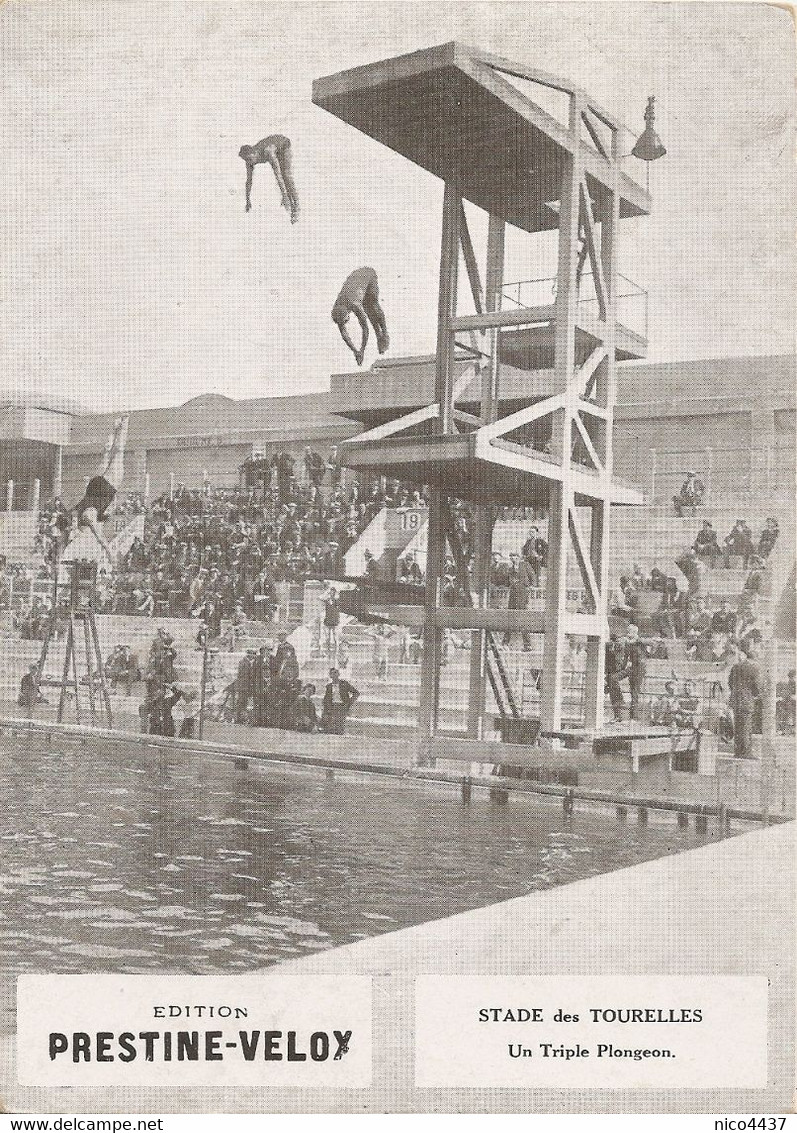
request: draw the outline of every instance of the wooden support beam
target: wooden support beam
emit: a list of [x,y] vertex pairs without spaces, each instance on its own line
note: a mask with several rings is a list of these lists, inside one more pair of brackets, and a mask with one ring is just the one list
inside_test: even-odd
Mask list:
[[[613,129],[611,144],[611,188],[601,219],[601,240],[600,255],[607,296],[604,343],[607,356],[596,372],[596,398],[604,407],[604,475],[608,483],[613,476],[613,415],[616,398],[616,340],[617,318],[617,238],[620,204],[620,148],[619,130]],[[587,675],[585,690],[585,723],[587,727],[601,728],[604,718],[605,649],[609,630],[603,629],[599,637],[588,638],[586,651]],[[608,588],[608,548],[610,535],[611,497],[593,502],[592,537],[590,555],[595,576],[600,588],[601,598],[598,612],[605,620]]]
[[453,418],[456,423],[470,425],[474,427],[481,427],[484,423],[481,418],[474,415],[458,409],[453,409]]
[[[486,715],[486,688],[488,676],[487,630],[481,628],[471,631],[468,714],[468,734],[475,739],[482,739],[484,735]],[[492,507],[477,508],[473,531],[473,598],[476,609],[486,609],[489,605],[492,541],[495,513]]]
[[579,104],[593,113],[608,126],[616,126],[620,124],[610,113],[588,97],[580,87],[572,83],[535,68],[528,67],[484,51],[479,51],[478,57],[496,70],[515,78],[535,83],[571,95],[579,96]]
[[590,435],[585,425],[578,412],[573,416],[573,421],[590,458],[595,466],[595,470],[600,474],[604,469],[604,463],[597,451]]
[[600,136],[591,119],[589,107],[586,107],[582,113],[582,120],[593,143],[600,154],[604,157],[608,157],[603,141]]
[[457,379],[454,384],[452,398],[452,404],[458,403],[462,398],[466,390],[471,383],[478,375],[478,367],[474,364],[467,367]]
[[596,225],[591,200],[585,179],[582,178],[580,186],[581,208],[584,219],[584,227],[587,243],[587,247],[594,280],[601,320],[606,321],[607,303],[608,299],[602,264],[596,238]]
[[[467,344],[455,338],[454,343],[455,348],[465,352],[469,357],[473,358],[475,362],[478,366],[481,360],[489,358],[489,354],[473,344],[473,341]],[[475,332],[468,332],[471,340],[475,337]]]
[[435,399],[440,408],[439,419],[441,433],[452,432],[452,417],[454,378],[453,326],[457,299],[459,228],[461,210],[461,185],[459,179],[453,179],[445,183],[444,193],[439,284]]
[[555,371],[558,397],[562,398],[562,409],[555,415],[552,437],[552,454],[559,466],[561,480],[550,487],[548,555],[541,719],[543,729],[557,731],[561,728],[565,645],[565,607],[567,587],[567,555],[570,539],[568,519],[574,494],[570,448],[574,408],[578,395],[578,382],[575,370],[575,333],[577,318],[577,294],[576,269],[578,250],[580,188],[582,180],[582,147],[580,141],[581,115],[584,103],[581,97],[573,95],[570,100],[569,123],[569,151],[563,163],[560,199],[555,338]]
[[514,430],[550,414],[562,408],[564,404],[564,394],[558,394],[553,397],[544,399],[531,406],[525,408],[498,420],[494,424],[483,427],[480,431],[479,436],[480,441],[487,441],[503,437]]
[[[390,605],[370,607],[391,624],[420,628],[428,626],[460,630],[480,630],[517,633],[526,632],[541,634],[544,630],[544,615],[542,611],[516,610],[474,607],[440,607],[428,614],[424,606],[412,605]],[[580,628],[573,633],[582,633],[584,629]]]
[[579,388],[579,396],[583,397],[585,393],[591,378],[600,364],[606,356],[606,349],[605,344],[599,343],[592,351],[585,361],[579,368],[578,372]]
[[601,593],[592,566],[590,558],[590,550],[587,546],[575,506],[569,510],[569,520],[570,530],[577,561],[588,596],[595,611],[599,611],[601,607]]
[[481,314],[456,317],[451,319],[451,326],[454,331],[463,330],[485,330],[493,328],[515,327],[553,321],[557,315],[555,305],[544,305],[536,307],[524,308],[507,311],[498,310]]
[[605,421],[607,417],[607,409],[601,405],[579,398],[576,404],[576,408],[578,412],[587,414]]
[[[444,498],[438,487],[430,491],[427,528],[427,559],[424,597],[425,623],[423,629],[423,649],[419,711],[419,763],[430,763],[430,743],[438,725],[440,681],[441,636],[433,621],[434,610],[440,605],[445,565],[445,529]],[[456,312],[460,218],[462,213],[461,180],[456,176],[445,183],[443,203],[438,303],[438,318],[435,381],[435,397],[439,408],[438,431],[443,434],[454,432],[453,410],[454,404],[454,337],[451,323]]]
[[[505,222],[492,214],[489,218],[486,281],[486,310],[491,313],[501,311],[504,274]],[[499,402],[500,357],[498,328],[493,328],[489,331],[490,353],[489,365],[482,370],[482,393],[481,416],[485,422],[492,423],[497,419]]]
[[434,403],[359,434],[349,439],[347,443],[358,443],[384,439],[399,434],[409,428],[435,418],[439,417],[440,407],[438,403]]
[[473,301],[478,314],[482,314],[484,310],[484,295],[482,289],[477,261],[471,239],[464,206],[460,203],[459,229],[460,243],[464,258]]

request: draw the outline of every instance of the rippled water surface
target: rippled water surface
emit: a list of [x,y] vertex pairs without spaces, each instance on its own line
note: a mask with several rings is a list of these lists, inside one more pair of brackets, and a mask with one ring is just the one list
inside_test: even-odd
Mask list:
[[389,780],[324,779],[266,769],[237,770],[229,763],[180,754],[165,761],[123,741],[112,751],[85,746],[31,746],[26,740],[0,740],[0,965],[5,972],[140,971],[154,969],[194,972],[247,969],[445,916],[682,850],[701,841],[692,831],[678,831],[673,820],[643,828],[619,825],[611,815],[582,813],[566,824],[559,810],[521,801],[502,807],[476,797],[467,808],[451,793]]

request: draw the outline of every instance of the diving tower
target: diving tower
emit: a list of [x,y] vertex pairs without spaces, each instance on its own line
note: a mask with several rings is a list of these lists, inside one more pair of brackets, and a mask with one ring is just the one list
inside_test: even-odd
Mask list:
[[[444,181],[433,398],[389,416],[339,447],[342,461],[352,469],[430,486],[427,568],[423,607],[394,607],[395,624],[422,625],[424,648],[420,710],[421,758],[435,758],[440,686],[441,634],[448,627],[472,631],[468,737],[484,736],[486,684],[501,661],[496,632],[544,633],[541,732],[561,735],[563,722],[563,672],[569,634],[587,638],[587,671],[583,729],[594,732],[603,725],[605,643],[608,637],[606,553],[611,505],[643,504],[642,492],[612,476],[612,433],[618,360],[644,357],[647,337],[619,320],[618,221],[650,213],[650,195],[622,169],[621,122],[578,88],[551,75],[452,42],[316,80],[312,101]],[[489,608],[489,573],[495,508],[532,503],[549,508],[549,558],[544,612]],[[508,287],[504,277],[507,225],[533,235],[557,232],[557,271],[546,296],[530,298]],[[469,501],[474,507],[473,571],[469,571],[448,502],[451,498]],[[485,258],[480,265],[468,223],[466,202],[489,214]],[[442,586],[448,552],[455,564],[464,606],[444,606]],[[582,578],[587,600],[579,611],[566,608],[567,574],[571,557]],[[356,385],[373,378],[373,373],[352,378],[338,412],[357,417]],[[566,125],[541,106],[552,90],[566,104]],[[459,281],[466,278],[473,312],[458,310]]]

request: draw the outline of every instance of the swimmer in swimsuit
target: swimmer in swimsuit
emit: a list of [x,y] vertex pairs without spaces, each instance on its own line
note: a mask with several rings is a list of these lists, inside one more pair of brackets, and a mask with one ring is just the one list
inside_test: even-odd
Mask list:
[[[362,365],[369,335],[368,320],[370,320],[376,334],[378,350],[380,354],[384,354],[389,345],[389,338],[386,326],[384,313],[379,302],[379,290],[377,276],[375,270],[369,267],[362,267],[351,273],[345,281],[336,300],[330,316],[337,325],[344,342],[354,354],[358,366]],[[355,315],[360,324],[363,336],[360,348],[356,348],[345,326],[351,314]]]
[[254,166],[260,163],[267,163],[271,165],[282,196],[282,206],[290,212],[292,224],[298,221],[299,207],[298,197],[292,171],[292,159],[291,142],[287,137],[280,135],[270,135],[252,146],[246,144],[239,149],[239,156],[246,162],[246,212],[251,211],[251,191]]
[[124,457],[129,421],[129,416],[124,416],[116,420],[113,431],[105,445],[103,457],[97,474],[89,481],[82,499],[75,508],[78,527],[89,527],[113,564],[113,554],[104,536],[101,524],[105,519],[124,478]]

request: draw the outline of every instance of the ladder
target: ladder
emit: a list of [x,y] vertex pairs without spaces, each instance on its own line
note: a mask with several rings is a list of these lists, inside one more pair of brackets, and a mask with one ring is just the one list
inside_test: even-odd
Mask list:
[[[42,687],[59,688],[57,722],[62,723],[68,697],[73,699],[76,723],[84,723],[81,701],[81,683],[87,685],[89,719],[92,726],[97,726],[99,715],[103,714],[107,728],[112,728],[112,713],[95,616],[97,563],[83,559],[74,561],[56,562],[52,609],[35,672],[34,702],[30,710],[32,715],[39,700],[39,692]],[[67,592],[68,624],[63,664],[60,676],[46,676],[44,672],[51,644],[55,637],[60,614],[60,593],[64,588]],[[79,675],[78,644],[82,636],[85,677]]]
[[[515,690],[500,647],[495,632],[491,630],[485,630],[487,652],[487,675],[501,716],[517,718],[521,715]],[[446,534],[453,556],[458,583],[466,605],[472,608],[474,604],[470,584],[467,559],[459,535],[449,508],[446,508]]]

